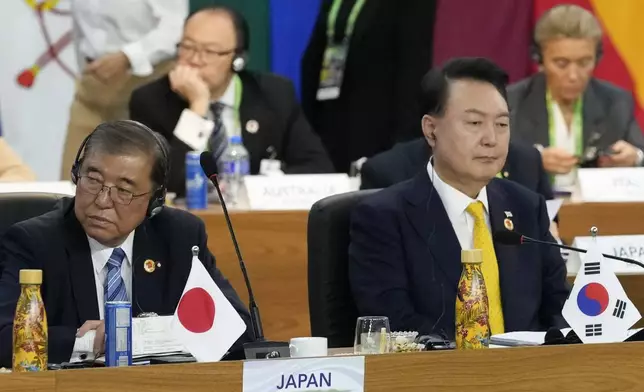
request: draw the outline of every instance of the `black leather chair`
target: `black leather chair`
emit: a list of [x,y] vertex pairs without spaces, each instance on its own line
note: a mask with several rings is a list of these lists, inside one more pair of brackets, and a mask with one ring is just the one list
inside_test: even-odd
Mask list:
[[[52,210],[60,198],[64,197],[64,195],[45,193],[0,193],[0,243],[6,231],[14,224],[43,214]],[[0,262],[0,277],[2,274],[3,267]]]
[[327,337],[329,348],[353,346],[356,319],[358,314],[351,291],[348,278],[348,258],[350,215],[353,207],[366,197],[379,190],[364,190],[331,196],[316,202],[310,210],[308,222],[308,286],[310,319],[312,336]]
[[47,212],[51,211],[62,195],[46,193],[0,193],[0,239],[9,227],[18,222],[41,215]]

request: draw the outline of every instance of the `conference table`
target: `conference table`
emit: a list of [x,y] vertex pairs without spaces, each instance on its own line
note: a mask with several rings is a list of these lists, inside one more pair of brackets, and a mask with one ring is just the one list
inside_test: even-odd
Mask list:
[[[231,217],[260,309],[266,337],[275,340],[286,340],[298,336],[310,336],[307,282],[307,229],[308,211],[231,211]],[[563,242],[570,243],[577,236],[588,236],[591,226],[597,226],[601,235],[615,235],[644,234],[644,203],[585,203],[565,202],[559,213],[559,231]],[[213,207],[208,210],[194,212],[204,220],[207,229],[209,249],[215,254],[219,268],[230,281],[245,302],[248,298],[243,279],[223,215],[218,208]],[[644,275],[624,275],[619,277],[627,293],[638,309],[644,313]]]
[[[412,391],[469,391],[478,392],[495,391],[499,392],[532,391],[641,391],[643,382],[641,375],[644,368],[641,360],[644,349],[644,341],[631,343],[529,347],[464,351],[433,351],[416,353],[372,355],[365,357],[364,385],[367,392]],[[165,365],[54,371],[36,373],[0,374],[0,390],[4,392],[32,391],[45,392],[101,392],[124,391],[151,392],[179,391],[200,392],[242,392],[243,361],[214,363]]]

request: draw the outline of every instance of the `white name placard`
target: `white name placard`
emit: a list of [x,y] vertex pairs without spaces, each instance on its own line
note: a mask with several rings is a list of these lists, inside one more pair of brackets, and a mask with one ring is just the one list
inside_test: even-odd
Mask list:
[[277,392],[300,391],[329,391],[360,392],[364,391],[364,356],[352,357],[334,357],[303,359],[273,360],[245,361],[243,369],[243,392]]
[[[633,259],[640,262],[644,262],[644,235],[623,235],[621,236],[598,236],[596,240],[602,253],[615,256]],[[604,258],[604,262],[608,263],[612,269],[617,274],[644,274],[644,269],[639,266],[612,259]],[[571,250],[566,263],[567,267],[568,275],[576,275],[580,265],[583,254]],[[573,246],[583,249],[588,249],[593,241],[592,237],[576,237],[573,242]]]
[[255,210],[309,210],[313,204],[319,200],[332,195],[351,191],[351,183],[347,174],[319,174],[315,175],[295,175],[273,176],[246,176],[245,181],[250,209]]
[[578,178],[581,195],[581,199],[586,202],[625,202],[644,201],[644,168],[594,168],[590,169],[580,169],[578,172]]
[[0,193],[48,193],[69,196],[74,196],[76,187],[71,181],[58,181],[56,182],[10,182],[0,183]]

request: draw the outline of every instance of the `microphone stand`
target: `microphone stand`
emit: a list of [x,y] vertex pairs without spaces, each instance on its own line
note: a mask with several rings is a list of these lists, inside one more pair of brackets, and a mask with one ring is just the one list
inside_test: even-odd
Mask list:
[[281,358],[290,357],[289,342],[267,341],[264,336],[262,323],[258,306],[255,299],[250,281],[243,258],[241,253],[227,208],[226,204],[219,185],[216,174],[209,177],[215,187],[216,191],[221,202],[222,209],[235,250],[249,296],[249,310],[255,341],[243,344],[246,359],[260,359]]

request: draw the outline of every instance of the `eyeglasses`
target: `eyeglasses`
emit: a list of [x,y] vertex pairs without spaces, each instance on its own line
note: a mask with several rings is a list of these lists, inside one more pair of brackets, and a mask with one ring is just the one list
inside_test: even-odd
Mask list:
[[209,63],[213,62],[217,60],[221,57],[226,56],[236,51],[236,49],[233,49],[222,51],[215,50],[206,48],[202,48],[196,45],[188,43],[182,42],[177,45],[177,49],[179,57],[191,57],[197,54],[200,59],[205,62]]
[[81,176],[78,185],[82,190],[93,195],[98,195],[106,188],[112,201],[118,204],[125,205],[130,205],[133,199],[152,193],[153,191],[137,194],[117,186],[107,186],[101,181],[88,176]]

